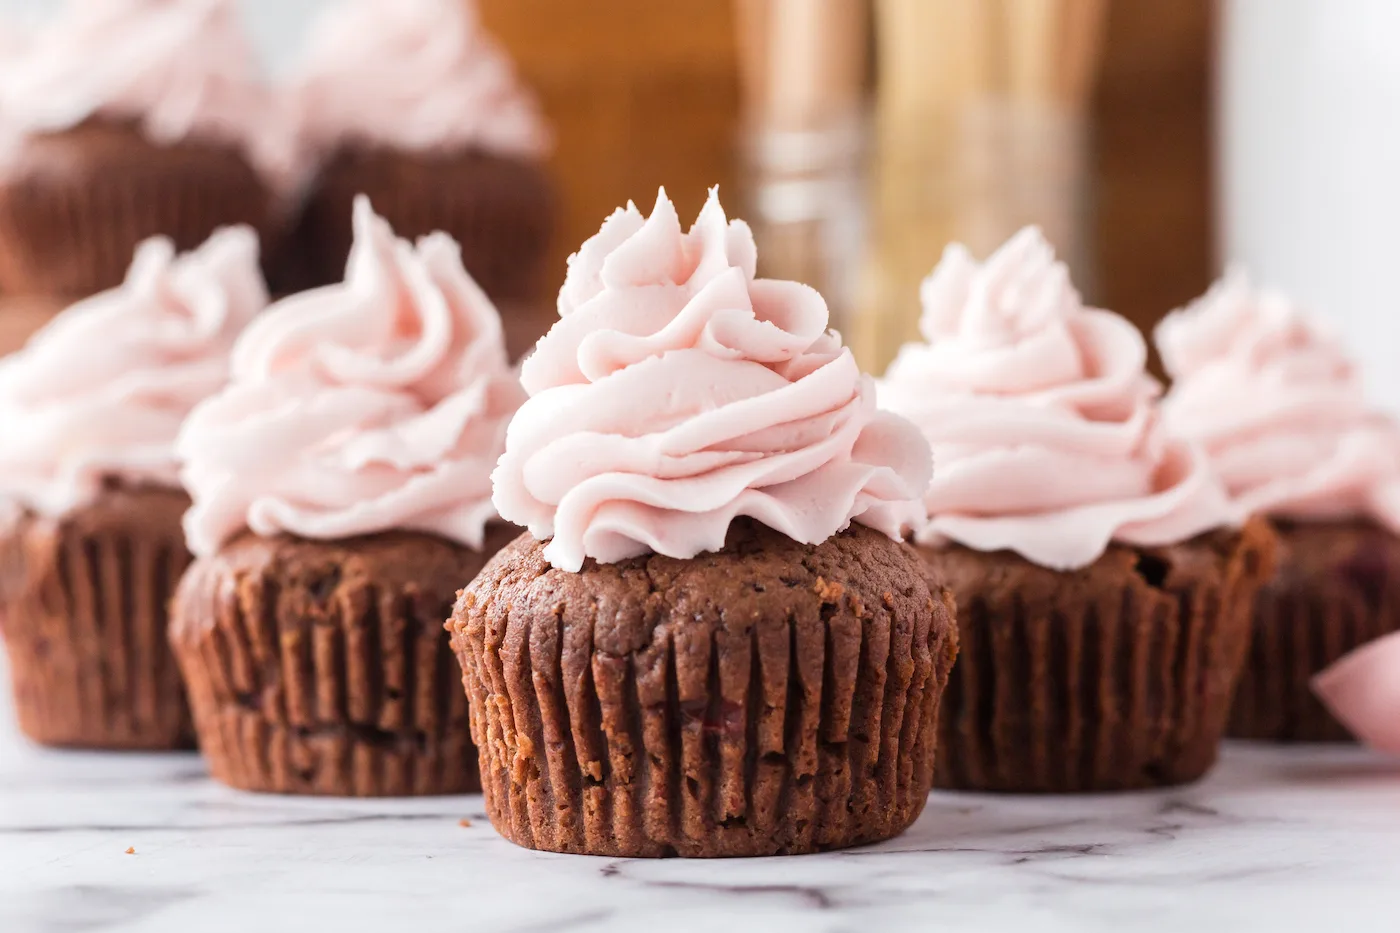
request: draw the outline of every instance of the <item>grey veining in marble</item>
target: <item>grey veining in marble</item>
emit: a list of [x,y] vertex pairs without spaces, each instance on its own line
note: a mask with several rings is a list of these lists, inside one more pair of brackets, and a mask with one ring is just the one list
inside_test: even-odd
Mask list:
[[1164,792],[1081,798],[1030,798],[935,794],[915,828],[889,844],[812,857],[715,862],[611,860],[530,853],[499,840],[485,819],[479,797],[359,802],[247,796],[211,784],[195,755],[115,756],[41,751],[18,740],[0,712],[0,932],[11,933],[266,933],[279,930],[394,933],[725,930],[882,931],[1191,931],[1400,931],[1400,766],[1355,749],[1230,748],[1217,772],[1196,787]]

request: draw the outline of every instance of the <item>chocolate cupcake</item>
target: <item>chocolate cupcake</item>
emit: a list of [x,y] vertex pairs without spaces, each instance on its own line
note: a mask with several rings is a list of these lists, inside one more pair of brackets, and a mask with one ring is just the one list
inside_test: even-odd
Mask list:
[[192,249],[222,225],[247,224],[265,233],[270,228],[271,194],[263,175],[290,171],[290,134],[283,132],[268,93],[258,84],[255,58],[237,23],[237,10],[229,0],[164,1],[114,0],[105,3],[75,2],[6,67],[0,95],[0,289],[13,293],[82,296],[117,285],[138,242],[162,234],[182,250]]
[[475,279],[506,314],[507,336],[514,352],[524,352],[549,326],[541,316],[520,320],[542,296],[543,264],[553,227],[554,206],[551,185],[540,163],[549,148],[549,136],[532,95],[519,84],[508,56],[478,23],[473,5],[459,0],[352,0],[327,13],[314,32],[307,57],[294,83],[302,142],[319,167],[305,199],[286,257],[302,268],[286,270],[312,286],[340,279],[348,252],[351,202],[362,192],[403,236],[415,236],[441,229],[457,239]]
[[[1400,628],[1400,431],[1394,420],[1367,406],[1361,378],[1337,340],[1276,292],[1255,290],[1242,272],[1235,270],[1194,305],[1170,315],[1157,330],[1157,343],[1175,383],[1163,406],[1171,427],[1201,443],[1241,511],[1272,518],[1280,540],[1278,570],[1261,591],[1255,607],[1253,640],[1228,731],[1236,737],[1285,741],[1345,741],[1351,733],[1309,689],[1314,678]],[[1352,681],[1373,674],[1371,661],[1348,661],[1320,682],[1322,699],[1341,706],[1342,719],[1366,735],[1374,731],[1374,714],[1366,711],[1367,684]],[[1387,718],[1397,722],[1398,703]]]
[[179,438],[183,477],[194,503],[184,524],[196,560],[173,598],[170,639],[190,696],[196,730],[215,778],[237,788],[272,792],[356,796],[460,793],[479,788],[467,707],[443,626],[456,593],[514,533],[500,523],[490,499],[490,472],[504,445],[506,422],[525,395],[508,364],[498,314],[462,266],[457,244],[441,233],[412,245],[398,238],[362,197],[355,208],[355,242],[344,283],[282,299],[248,330],[234,350],[232,383],[192,413]]
[[904,347],[881,386],[881,404],[916,421],[931,442],[938,470],[926,496],[929,518],[915,535],[932,585],[948,585],[957,600],[962,653],[949,685],[941,722],[938,787],[1027,793],[1101,791],[1183,783],[1201,777],[1213,763],[1247,645],[1252,598],[1271,567],[1272,535],[1263,523],[1229,532],[1230,504],[1199,450],[1164,433],[1155,404],[1159,386],[1145,374],[1146,344],[1131,323],[1109,312],[1086,308],[1040,232],[1030,227],[980,265],[960,246],[951,246],[922,288],[924,343]]
[[255,235],[245,227],[219,232],[195,252],[177,257],[169,240],[153,240],[140,247],[124,286],[72,306],[33,337],[24,349],[0,362],[0,625],[10,657],[16,709],[22,731],[44,744],[89,748],[176,748],[192,743],[183,691],[166,642],[167,602],[188,560],[179,521],[189,503],[178,482],[174,444],[184,414],[226,382],[229,352],[238,333],[266,304]]
[[714,193],[688,234],[663,191],[649,219],[632,207],[616,212],[570,261],[558,322],[521,369],[529,398],[512,423],[493,485],[500,513],[531,530],[491,561],[458,599],[449,628],[469,693],[487,811],[498,832],[519,845],[545,850],[615,856],[745,856],[812,852],[886,839],[906,829],[921,811],[932,779],[937,705],[957,650],[953,606],[944,591],[929,591],[916,556],[897,536],[923,513],[917,498],[929,479],[929,452],[913,425],[875,410],[872,385],[828,326],[822,296],[798,283],[754,279],[756,248],[746,224],[727,221]]

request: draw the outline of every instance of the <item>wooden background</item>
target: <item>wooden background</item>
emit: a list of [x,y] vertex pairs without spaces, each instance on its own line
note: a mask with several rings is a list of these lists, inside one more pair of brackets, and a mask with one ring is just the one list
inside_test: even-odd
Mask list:
[[483,19],[511,51],[523,76],[539,92],[558,139],[552,167],[564,190],[566,209],[556,245],[558,282],[562,282],[564,258],[599,227],[605,216],[631,198],[648,213],[659,186],[664,185],[683,219],[695,217],[711,184],[732,190],[739,92],[731,0],[587,0],[480,0]]
[[1111,0],[1103,67],[1094,102],[1095,253],[1098,287],[1095,301],[1146,326],[1207,289],[1214,271],[1211,111],[1215,33],[1213,0]]
[[[608,212],[631,198],[648,208],[658,185],[665,184],[683,218],[695,215],[711,183],[732,191],[738,94],[730,0],[692,0],[683,4],[646,0],[481,0],[485,19],[515,54],[521,70],[539,91],[559,135],[554,167],[567,195],[568,207],[556,249],[560,278],[565,255],[596,229]],[[1111,0],[1102,74],[1093,105],[1095,199],[1093,245],[1098,287],[1090,299],[1148,325],[1163,313],[1200,293],[1208,285],[1212,264],[1209,116],[1212,0]]]

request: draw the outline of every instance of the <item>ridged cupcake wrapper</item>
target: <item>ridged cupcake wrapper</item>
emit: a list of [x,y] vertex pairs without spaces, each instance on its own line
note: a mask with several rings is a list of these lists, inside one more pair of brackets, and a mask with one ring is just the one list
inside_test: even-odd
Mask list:
[[253,791],[334,796],[398,796],[467,793],[481,789],[460,672],[443,629],[453,593],[426,594],[418,580],[360,580],[342,589],[338,573],[321,584],[289,583],[278,578],[274,565],[243,574],[218,555],[194,563],[177,596],[171,640],[188,688],[200,744],[215,778],[233,787]]
[[543,267],[554,226],[554,194],[545,170],[532,162],[473,153],[454,156],[350,150],[328,163],[307,199],[293,235],[289,264],[303,263],[304,269],[288,268],[286,275],[301,276],[303,285],[322,285],[342,280],[351,243],[351,210],[356,194],[368,195],[376,212],[385,218],[399,236],[411,239],[436,231],[445,231],[461,244],[464,264],[478,284],[497,304],[528,303],[540,298],[549,279]]
[[1292,742],[1333,742],[1353,740],[1348,730],[1331,715],[1311,691],[1312,678],[1353,650],[1400,629],[1400,541],[1381,530],[1296,525],[1281,530],[1280,566],[1273,580],[1262,589],[1254,605],[1253,636],[1227,731],[1231,737]]
[[265,233],[268,223],[267,196],[253,169],[233,153],[210,148],[207,159],[196,165],[188,154],[175,158],[152,144],[140,165],[129,164],[131,153],[107,166],[96,161],[84,172],[55,177],[37,171],[19,179],[0,180],[0,290],[16,294],[66,296],[77,299],[121,284],[131,263],[137,244],[157,234],[169,237],[181,252],[198,247],[216,228],[244,222]]
[[42,744],[72,748],[158,750],[193,747],[193,735],[181,680],[166,642],[168,600],[189,559],[179,531],[178,509],[170,511],[170,527],[161,535],[145,522],[128,527],[119,522],[75,523],[23,518],[23,531],[0,544],[0,572],[6,579],[0,599],[0,622],[8,652],[17,719],[24,734]]
[[517,844],[534,849],[615,856],[748,856],[813,852],[891,838],[912,824],[924,807],[932,776],[938,705],[957,649],[948,605],[939,612],[945,626],[936,632],[927,614],[919,623],[852,605],[823,611],[821,619],[757,620],[749,632],[688,617],[660,621],[649,645],[624,656],[612,655],[595,644],[596,625],[566,621],[566,615],[513,613],[496,634],[469,590],[453,619],[453,641],[472,701],[473,733],[480,750],[486,810],[498,832]]
[[1149,552],[1145,559],[1165,573],[1165,579],[1150,579],[1154,571],[1129,576],[1114,587],[1067,584],[1069,577],[1034,567],[1034,597],[1012,588],[989,596],[971,587],[958,592],[961,651],[943,706],[936,787],[999,792],[1094,792],[1172,785],[1195,781],[1213,766],[1249,637],[1248,612],[1270,551],[1264,530],[1253,525],[1228,558],[1203,554],[1206,545],[1176,546],[1220,565],[1219,575],[1174,574],[1170,563]]

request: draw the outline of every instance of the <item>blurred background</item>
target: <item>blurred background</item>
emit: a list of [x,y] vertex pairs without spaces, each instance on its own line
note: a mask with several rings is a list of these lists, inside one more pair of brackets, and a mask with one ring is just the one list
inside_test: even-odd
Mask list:
[[[563,196],[548,285],[562,281],[565,256],[629,197],[647,208],[663,183],[685,218],[698,210],[708,185],[720,184],[728,210],[755,225],[764,273],[808,280],[829,295],[834,318],[869,369],[881,370],[900,342],[916,333],[918,282],[953,238],[984,254],[1026,222],[1040,223],[1065,256],[1088,299],[1148,327],[1160,316],[1203,292],[1227,260],[1241,260],[1262,282],[1282,286],[1337,324],[1367,367],[1380,402],[1400,409],[1400,371],[1388,358],[1400,344],[1400,320],[1387,276],[1400,242],[1394,218],[1400,203],[1400,57],[1394,53],[1400,5],[1392,0],[956,0],[479,0],[480,13],[540,96],[558,137],[550,168]],[[337,0],[244,0],[247,21],[273,73],[286,71],[314,14]],[[51,0],[0,0],[0,15],[41,21]],[[14,344],[28,324],[0,314],[0,343]]]

